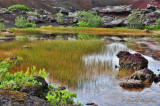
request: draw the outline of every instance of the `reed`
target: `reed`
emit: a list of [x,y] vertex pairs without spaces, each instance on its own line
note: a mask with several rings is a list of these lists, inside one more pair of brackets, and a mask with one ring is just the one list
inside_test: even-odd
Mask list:
[[[75,41],[61,41],[57,40],[59,41],[33,41],[35,42],[27,41],[23,41],[7,42],[1,43],[0,48],[1,52],[0,53],[3,53],[3,56],[0,58],[4,57],[8,57],[4,52],[10,53],[10,57],[17,56],[19,56],[23,58],[23,63],[19,66],[12,66],[11,69],[14,72],[21,70],[25,70],[29,67],[32,67],[34,64],[38,69],[42,68],[45,68],[50,74],[49,78],[54,81],[58,83],[61,82],[70,86],[78,86],[78,82],[81,80],[87,78],[85,77],[87,70],[84,65],[85,65],[83,59],[82,61],[83,56],[91,54],[100,52],[102,48],[103,42],[99,40],[94,41],[96,40],[89,41],[91,40],[85,41],[81,40]],[[31,49],[21,50],[22,45],[23,46],[27,46],[31,47]]]
[[37,34],[52,33],[65,33],[80,34],[78,33],[82,34],[86,34],[101,35],[106,35],[111,36],[109,35],[124,36],[129,36],[127,35],[136,36],[141,36],[148,35],[150,34],[145,31],[146,30],[133,29],[117,28],[96,28],[80,27],[57,27],[47,26],[43,26],[40,28],[24,29],[15,29],[14,31],[15,33],[28,34]]

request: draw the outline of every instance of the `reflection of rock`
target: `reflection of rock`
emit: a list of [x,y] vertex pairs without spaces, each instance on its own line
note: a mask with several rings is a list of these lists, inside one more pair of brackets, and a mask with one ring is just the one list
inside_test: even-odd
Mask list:
[[138,70],[143,69],[148,67],[148,60],[143,57],[142,55],[137,53],[133,54],[130,53],[126,51],[120,51],[117,55],[117,56],[119,59],[119,66],[120,64],[121,68],[124,68],[134,70]]
[[155,84],[156,83],[160,82],[160,74],[158,75],[156,75],[154,79]]
[[21,49],[32,49],[32,47],[28,46],[25,46],[21,47]]

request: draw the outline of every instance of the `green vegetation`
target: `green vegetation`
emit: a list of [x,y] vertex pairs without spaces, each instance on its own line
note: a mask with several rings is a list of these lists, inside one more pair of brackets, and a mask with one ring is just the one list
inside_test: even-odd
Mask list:
[[5,29],[5,24],[4,23],[0,23],[0,31],[4,29]]
[[[132,10],[131,15],[127,18],[128,26],[129,28],[138,29],[142,29],[143,27],[143,22],[142,22],[144,15],[144,13],[143,13],[140,14],[140,10],[139,12],[139,10]],[[138,16],[137,14],[139,14],[141,15]]]
[[16,16],[15,22],[15,26],[19,28],[35,28],[36,26],[36,24],[28,22],[29,21],[25,20],[27,19],[22,16],[18,16],[17,18]]
[[11,10],[17,9],[21,10],[30,11],[30,9],[24,5],[18,5],[20,4],[16,5],[13,5],[9,7],[8,6],[8,10],[13,11]]
[[160,28],[160,19],[157,19],[156,22],[157,27]]
[[36,85],[42,85],[36,81],[34,76],[40,76],[44,78],[47,76],[47,75],[44,69],[39,71],[39,72],[37,71],[35,67],[32,67],[30,70],[28,67],[28,69],[24,74],[23,71],[20,71],[13,74],[9,72],[10,66],[10,64],[8,62],[4,61],[0,63],[1,67],[0,68],[0,80],[1,78],[0,88],[2,88],[7,87],[12,89],[17,90],[21,87],[23,86]]
[[78,12],[77,16],[79,21],[77,22],[79,23],[77,23],[79,27],[100,27],[101,23],[101,17],[98,16],[93,14],[92,12],[80,11],[82,12]]
[[88,40],[86,39],[91,40],[97,40],[101,38],[97,35],[93,35],[83,34],[79,34],[77,35],[78,39],[82,39],[81,40],[85,39]]
[[57,13],[56,16],[57,14],[57,22],[60,24],[63,22],[62,15],[61,13]]
[[75,93],[70,93],[67,89],[65,90],[61,90],[55,91],[57,90],[52,89],[47,95],[46,97],[49,102],[54,106],[61,105],[62,106],[66,104],[67,104],[67,103],[70,99],[73,104],[74,102],[74,100],[73,99],[77,97],[76,91]]
[[[10,68],[10,64],[8,62],[4,61],[3,61],[1,62],[0,63],[0,88],[6,89],[10,88],[14,90],[20,90],[21,87],[29,86],[33,85],[40,86],[43,84],[37,82],[36,77],[34,76],[39,76],[45,78],[48,76],[48,75],[45,70],[45,69],[38,71],[37,71],[35,66],[34,66],[30,69],[29,67],[25,73],[22,72],[24,71],[21,71],[14,73],[13,74],[9,72]],[[48,86],[50,89],[46,97],[46,98],[53,106],[60,105],[64,104],[63,105],[67,104],[67,102],[71,100],[72,103],[74,103],[74,101],[73,99],[77,97],[76,92],[74,93],[70,93],[67,89],[65,90],[56,90],[52,87],[55,85],[50,85]],[[14,96],[13,93],[12,95]]]
[[147,25],[149,26],[144,26],[144,29],[153,30],[158,30],[159,29],[157,25]]

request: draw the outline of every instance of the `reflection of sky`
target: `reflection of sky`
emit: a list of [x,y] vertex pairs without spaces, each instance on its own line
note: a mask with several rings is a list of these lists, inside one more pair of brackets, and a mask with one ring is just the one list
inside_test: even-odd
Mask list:
[[[116,55],[120,51],[128,51],[132,53],[136,53],[136,52],[128,48],[122,43],[113,43],[105,46],[101,53],[97,54],[88,55],[83,57],[83,61],[85,62],[86,66],[92,65],[93,62],[95,64],[102,63],[110,67],[105,70],[104,70],[99,74],[96,73],[97,70],[96,69],[94,70],[97,75],[95,79],[96,80],[92,80],[84,81],[82,89],[78,89],[78,97],[81,103],[82,102],[84,104],[88,102],[92,102],[96,103],[101,106],[108,106],[112,105],[117,106],[126,106],[131,105],[136,106],[134,105],[142,106],[140,105],[151,106],[155,106],[160,105],[160,96],[159,91],[160,93],[159,85],[153,83],[151,87],[149,88],[145,88],[143,91],[139,92],[135,92],[127,91],[123,89],[120,87],[119,86],[115,77],[117,69],[115,69],[115,65],[117,65],[119,64],[119,60]],[[149,68],[157,74],[158,73],[157,69],[159,69],[160,63],[160,62],[155,60],[151,57],[143,55],[149,62]],[[145,103],[141,102],[135,103],[127,103],[129,102],[121,103],[122,99],[128,100],[126,99],[138,99],[136,98],[145,99],[152,99],[156,101],[154,104],[154,102],[150,103]],[[110,73],[109,76],[107,71],[111,72]],[[87,76],[90,76],[90,74],[88,73],[89,75]]]

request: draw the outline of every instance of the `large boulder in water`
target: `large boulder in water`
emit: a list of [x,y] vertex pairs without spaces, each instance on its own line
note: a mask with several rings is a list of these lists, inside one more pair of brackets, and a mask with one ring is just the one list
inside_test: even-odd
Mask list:
[[130,80],[125,80],[120,82],[119,85],[124,88],[144,88],[145,87],[142,81],[140,80],[128,79]]
[[132,70],[138,70],[143,69],[148,67],[148,60],[144,58],[141,54],[138,53],[132,54],[126,51],[120,51],[117,55],[117,56],[119,59],[119,64],[121,68],[124,68]]
[[137,71],[130,76],[131,77],[126,80],[121,81],[119,84],[121,87],[126,88],[143,88],[151,85],[152,83],[155,79],[155,74],[150,70],[146,68],[138,71]]

